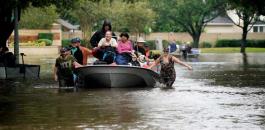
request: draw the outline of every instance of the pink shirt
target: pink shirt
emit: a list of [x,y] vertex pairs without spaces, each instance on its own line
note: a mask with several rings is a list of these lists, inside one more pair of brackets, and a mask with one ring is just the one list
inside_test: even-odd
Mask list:
[[132,44],[129,40],[127,41],[125,42],[127,43],[124,43],[121,41],[118,42],[118,45],[117,49],[119,54],[123,53],[124,52],[132,52],[133,48],[132,49]]

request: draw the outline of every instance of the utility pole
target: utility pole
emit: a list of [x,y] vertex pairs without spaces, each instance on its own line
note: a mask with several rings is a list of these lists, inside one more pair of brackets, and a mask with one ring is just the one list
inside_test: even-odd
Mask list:
[[16,64],[19,64],[19,39],[18,24],[18,7],[16,7],[14,11],[15,24],[14,29],[14,54],[16,58]]

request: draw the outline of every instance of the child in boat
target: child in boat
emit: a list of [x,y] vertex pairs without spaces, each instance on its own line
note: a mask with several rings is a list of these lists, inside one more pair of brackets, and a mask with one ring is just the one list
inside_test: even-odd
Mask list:
[[132,55],[132,59],[130,63],[129,61],[129,65],[134,66],[139,66],[140,68],[140,63],[138,61],[137,57],[134,53],[130,54]]
[[59,86],[62,87],[66,86],[67,87],[74,86],[74,77],[73,70],[74,68],[83,67],[77,61],[70,53],[70,48],[69,48],[63,47],[65,48],[60,49],[60,55],[56,60],[55,66],[54,69],[54,77],[55,81],[59,81]]
[[164,84],[168,87],[172,87],[173,84],[175,80],[176,76],[175,70],[174,67],[174,63],[177,63],[188,68],[190,70],[192,70],[192,66],[189,65],[181,61],[177,58],[170,54],[169,55],[169,50],[168,48],[164,48],[163,52],[165,53],[163,54],[157,59],[156,60],[149,68],[150,69],[159,64],[161,65],[160,76],[160,82]]

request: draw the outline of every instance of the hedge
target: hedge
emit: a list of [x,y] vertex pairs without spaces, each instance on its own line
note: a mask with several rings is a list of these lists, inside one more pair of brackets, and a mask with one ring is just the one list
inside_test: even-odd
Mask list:
[[52,44],[52,40],[46,39],[39,39],[36,41],[39,45],[41,43],[45,43],[45,46],[51,46]]
[[209,42],[202,42],[201,45],[202,48],[211,48],[212,46],[213,45]]
[[[145,44],[147,44],[149,46],[150,50],[155,50],[156,48],[155,40],[148,40],[148,42],[147,40]],[[165,40],[162,41],[163,47],[167,47],[169,44],[169,42]]]
[[53,33],[39,33],[38,35],[38,39],[48,39],[52,41],[53,41]]
[[[216,40],[216,45],[214,46],[219,47],[240,47],[241,45],[241,40],[218,40],[217,42]],[[247,47],[261,47],[261,48],[265,47],[265,40],[247,40],[246,48]]]

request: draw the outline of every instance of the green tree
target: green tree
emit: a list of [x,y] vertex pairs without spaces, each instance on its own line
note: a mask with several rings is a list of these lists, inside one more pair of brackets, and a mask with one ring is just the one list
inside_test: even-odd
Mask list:
[[51,28],[53,22],[55,22],[58,17],[58,15],[56,11],[56,7],[53,5],[49,5],[51,6],[41,7],[36,7],[30,6],[22,12],[20,23],[20,28],[33,29],[47,29]]
[[83,35],[85,39],[89,39],[91,35],[92,31],[93,28],[96,23],[101,20],[104,19],[107,14],[107,11],[109,4],[108,4],[105,2],[100,2],[102,1],[96,2],[95,2],[87,0],[80,0],[80,2],[78,4],[76,9],[74,10],[72,15],[76,17],[79,21],[82,32],[83,30]]
[[127,27],[130,32],[133,32],[137,34],[138,36],[141,33],[145,32],[145,28],[151,27],[151,25],[155,18],[155,14],[152,9],[149,8],[147,2],[133,2],[135,3],[130,3],[126,4],[119,14],[120,20],[122,20],[124,24],[123,27]]
[[144,32],[145,27],[150,25],[152,22],[155,16],[154,12],[150,9],[148,7],[148,3],[146,2],[129,1],[119,0],[113,1],[109,0],[101,1],[80,0],[80,2],[75,10],[74,10],[72,15],[77,17],[78,21],[79,19],[81,29],[84,33],[85,39],[89,39],[93,30],[96,25],[97,29],[101,29],[102,25],[102,21],[105,19],[108,19],[112,21],[113,30],[116,31],[122,31],[127,30],[138,34]]
[[223,12],[222,8],[223,4],[223,2],[219,0],[179,0],[174,3],[171,4],[176,6],[173,7],[170,12],[169,17],[182,27],[185,31],[189,33],[193,40],[193,47],[198,48],[201,34],[203,31],[207,23],[215,18]]
[[41,7],[48,6],[52,4],[54,4],[58,7],[67,9],[67,8],[71,7],[72,3],[76,2],[76,0],[63,0],[59,2],[56,0],[1,0],[0,3],[0,26],[1,24],[0,33],[0,46],[6,46],[6,44],[5,44],[7,40],[11,34],[15,26],[15,24],[14,13],[16,8],[18,11],[18,18],[20,21],[20,14],[22,9],[24,9],[30,5],[34,6],[35,7]]
[[173,15],[175,15],[170,13],[172,13],[172,9],[174,9],[176,5],[176,1],[174,0],[148,0],[150,6],[154,11],[157,15],[156,19],[155,19],[152,27],[154,31],[161,32],[182,32],[184,31],[180,25],[175,23],[174,19],[172,19],[168,16]]
[[242,6],[247,7],[249,6],[253,8],[252,9],[257,11],[257,13],[261,15],[265,15],[265,1],[263,0],[240,0],[240,2],[238,1],[234,1],[236,0],[232,1],[235,2],[240,5],[244,5]]
[[227,8],[234,11],[237,16],[239,19],[239,21],[237,22],[233,21],[235,25],[236,25],[242,29],[241,47],[240,53],[245,53],[245,50],[247,42],[247,37],[248,33],[252,28],[255,23],[259,20],[259,14],[257,8],[249,4],[243,3],[245,2],[239,3],[238,1],[232,0],[228,0],[228,4],[229,3]]

